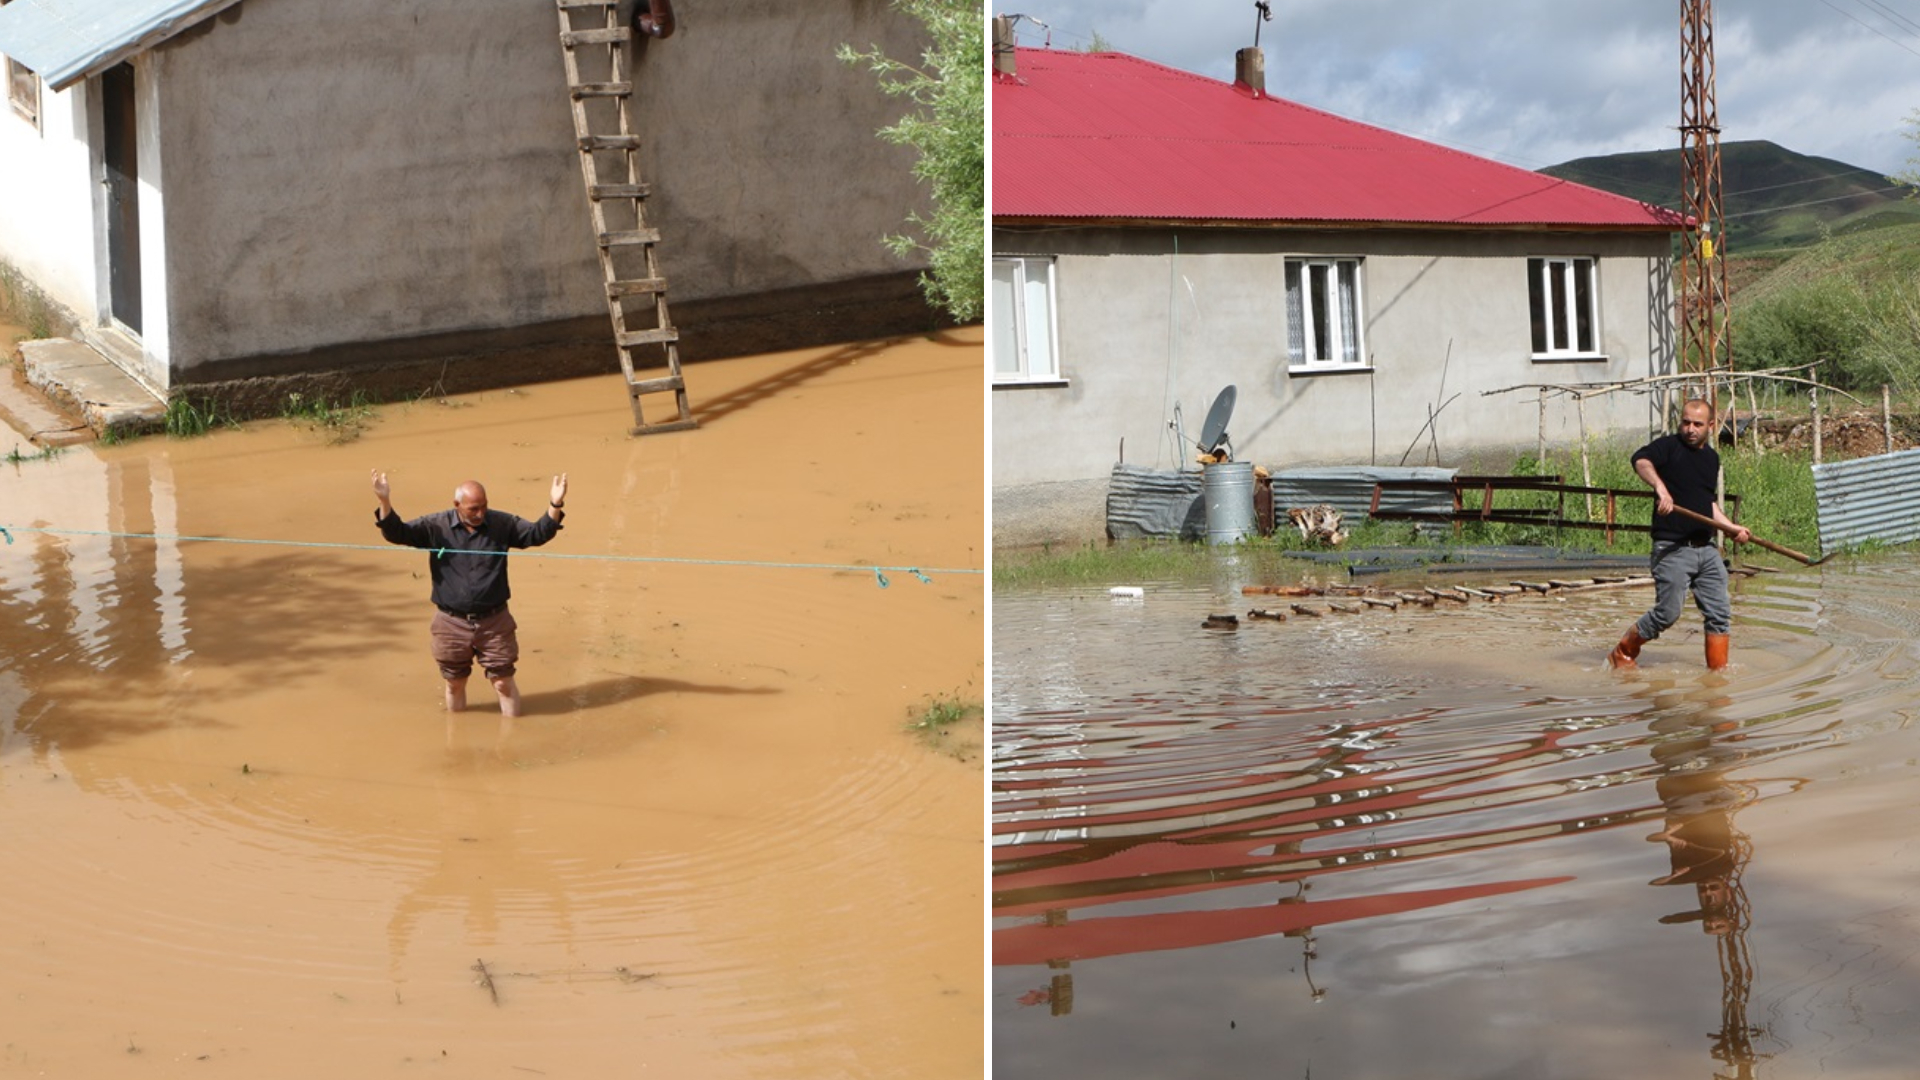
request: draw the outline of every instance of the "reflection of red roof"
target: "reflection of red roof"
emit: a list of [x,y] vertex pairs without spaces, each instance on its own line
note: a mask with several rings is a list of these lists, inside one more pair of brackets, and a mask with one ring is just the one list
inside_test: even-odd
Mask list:
[[1050,961],[1071,961],[1151,951],[1182,949],[1254,938],[1357,919],[1398,913],[1562,883],[1574,879],[1563,876],[1479,885],[1256,907],[1084,919],[1058,925],[1028,924],[996,930],[993,935],[993,963],[997,965],[1041,964]]
[[1434,145],[1297,104],[1122,54],[1018,49],[1015,77],[995,76],[993,95],[993,211],[996,219],[1128,219],[1517,228],[1522,227],[1677,231],[1686,219],[1671,211]]

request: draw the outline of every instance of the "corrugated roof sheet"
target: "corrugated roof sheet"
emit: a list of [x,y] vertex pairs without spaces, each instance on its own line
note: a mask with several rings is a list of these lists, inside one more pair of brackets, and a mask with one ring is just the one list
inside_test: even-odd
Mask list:
[[34,70],[53,90],[61,90],[151,47],[234,4],[240,0],[12,0],[0,9],[0,52]]
[[1018,49],[1015,76],[995,76],[993,92],[993,211],[996,218],[1212,221],[1259,223],[1381,223],[1467,227],[1565,227],[1677,231],[1687,224],[1682,214],[1466,154],[1278,98],[1253,96],[1242,88],[1122,54]]
[[1920,539],[1920,508],[1912,494],[1920,485],[1920,449],[1845,461],[1824,463],[1813,467],[1820,549],[1823,554],[1869,542],[1902,543]]

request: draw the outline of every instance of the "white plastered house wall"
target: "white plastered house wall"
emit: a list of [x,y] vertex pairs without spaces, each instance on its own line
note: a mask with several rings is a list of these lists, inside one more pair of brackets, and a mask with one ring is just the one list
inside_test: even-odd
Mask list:
[[[138,146],[139,325],[128,367],[155,389],[344,368],[370,374],[437,360],[507,357],[482,378],[527,381],[531,363],[553,363],[547,377],[614,369],[615,359],[574,146],[553,4],[517,0],[420,0],[400,8],[384,0],[128,0],[190,12],[161,39],[128,48]],[[874,134],[904,107],[879,93],[870,73],[833,57],[841,42],[911,58],[923,47],[923,29],[887,5],[851,0],[784,6],[758,0],[711,0],[680,12],[677,34],[636,49],[634,114],[660,247],[685,359],[728,354],[730,345],[781,347],[931,328],[933,322],[913,283],[924,262],[892,255],[879,241],[927,198],[912,176],[912,150],[883,143]],[[68,89],[43,88],[39,123],[0,115],[0,258],[99,338],[115,327],[102,179],[103,78],[91,73]],[[106,0],[58,0],[66,5],[112,7]]]
[[[1213,400],[1226,385],[1237,387],[1228,430],[1235,458],[1276,469],[1302,466],[1432,464],[1435,447],[1446,465],[1495,452],[1531,451],[1540,436],[1542,411],[1538,391],[1495,392],[1532,384],[1600,383],[1671,372],[1672,359],[1669,232],[1227,229],[1063,226],[994,230],[994,257],[1031,256],[1050,263],[1058,378],[1029,384],[997,382],[992,393],[994,542],[1011,545],[1092,539],[1104,535],[1105,485],[1116,461],[1160,469],[1194,469],[1195,441]],[[1289,258],[1342,257],[1362,262],[1364,365],[1309,373],[1288,362],[1284,262]],[[1539,361],[1530,348],[1529,258],[1592,256],[1598,273],[1598,356],[1577,360]],[[1550,445],[1577,444],[1582,430],[1596,444],[1645,434],[1657,416],[1651,398],[1625,393],[1588,398],[1581,411],[1563,394],[1550,397],[1545,416]],[[997,342],[1006,312],[998,305],[988,316]]]

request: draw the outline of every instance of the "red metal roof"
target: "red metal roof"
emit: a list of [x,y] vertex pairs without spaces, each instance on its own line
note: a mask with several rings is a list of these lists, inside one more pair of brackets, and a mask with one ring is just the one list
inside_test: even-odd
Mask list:
[[1672,211],[1435,145],[1278,98],[1253,96],[1247,89],[1123,54],[1017,49],[1015,76],[995,75],[993,94],[993,212],[996,219],[1132,219],[1217,222],[1381,224],[1464,227],[1679,230],[1688,219]]

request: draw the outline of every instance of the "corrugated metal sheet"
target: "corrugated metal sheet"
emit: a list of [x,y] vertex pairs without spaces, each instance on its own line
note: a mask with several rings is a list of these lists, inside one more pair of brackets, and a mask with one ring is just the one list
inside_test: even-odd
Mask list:
[[1920,449],[1813,466],[1821,554],[1872,541],[1899,543],[1920,539]]
[[[1335,507],[1350,525],[1366,520],[1370,510],[1374,485],[1381,480],[1449,481],[1458,473],[1455,469],[1432,467],[1387,467],[1353,466],[1295,469],[1273,473],[1271,487],[1276,530],[1287,526],[1286,510],[1324,503]],[[1445,491],[1387,491],[1382,493],[1381,510],[1400,512],[1452,513],[1451,495]]]
[[1157,470],[1117,463],[1110,478],[1107,501],[1107,532],[1111,539],[1131,539],[1177,537],[1190,540],[1203,538],[1206,534],[1205,506],[1203,496],[1204,475],[1199,471],[1179,472]]
[[0,9],[0,52],[34,70],[53,90],[61,90],[153,46],[234,4],[240,0],[13,0]]
[[1469,155],[1277,98],[1258,98],[1227,84],[1122,54],[1016,49],[1017,76],[993,80],[993,211],[996,218],[1412,223],[1458,227],[1522,225],[1672,231],[1685,227],[1684,216],[1587,187]]

